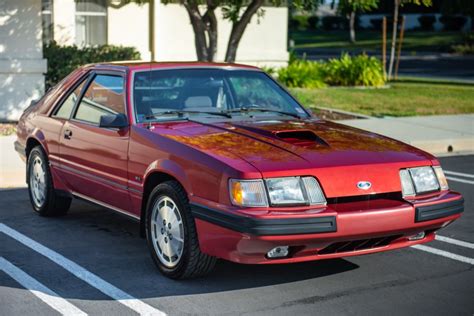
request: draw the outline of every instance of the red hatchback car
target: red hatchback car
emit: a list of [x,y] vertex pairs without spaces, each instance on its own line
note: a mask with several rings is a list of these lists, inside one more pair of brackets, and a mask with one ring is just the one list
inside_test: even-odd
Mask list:
[[439,162],[431,155],[408,145],[376,134],[318,119],[302,106],[283,88],[258,68],[241,65],[201,63],[110,63],[85,66],[75,71],[52,89],[38,102],[26,109],[19,122],[16,149],[27,163],[27,180],[32,207],[42,216],[65,215],[73,197],[84,199],[127,215],[139,221],[153,259],[162,273],[171,278],[190,278],[209,273],[218,258],[249,264],[289,263],[366,254],[400,248],[433,240],[436,231],[457,219],[463,210],[463,197],[458,193],[450,191]]

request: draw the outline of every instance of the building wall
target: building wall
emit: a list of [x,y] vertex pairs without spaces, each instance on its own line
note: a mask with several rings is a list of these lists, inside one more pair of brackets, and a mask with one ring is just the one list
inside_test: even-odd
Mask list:
[[[286,7],[265,7],[265,14],[259,21],[255,15],[242,37],[237,53],[237,62],[264,66],[283,66],[287,64],[289,56],[287,49],[287,23],[288,11]],[[155,43],[156,59],[173,61],[188,60],[196,60],[194,41],[194,34],[185,8],[178,4],[157,4],[155,9],[156,13],[155,32]],[[217,61],[223,61],[232,24],[228,20],[223,20],[221,11],[219,9],[215,11],[218,18],[218,38]]]
[[108,44],[136,47],[140,53],[143,60],[150,60],[149,41],[149,35],[148,31],[149,25],[149,11],[148,4],[138,5],[134,3],[131,3],[120,8],[108,7]]
[[[253,18],[242,38],[237,55],[237,62],[246,63],[262,66],[286,66],[289,56],[287,49],[287,20],[288,12],[287,8],[266,7],[264,16],[258,21],[257,17]],[[196,56],[194,44],[194,35],[187,12],[183,6],[178,4],[171,4],[165,5],[156,0],[155,9],[155,60],[162,61],[196,60]],[[131,3],[119,8],[108,7],[107,38],[109,44],[136,47],[141,54],[143,60],[149,60],[150,56],[149,47],[149,19],[148,4],[140,5]],[[74,44],[75,36],[75,5],[74,0],[54,0],[54,37],[57,42],[63,45]],[[221,10],[217,10],[219,38],[218,43],[217,61],[223,61],[231,28],[231,22],[222,19]]]
[[54,40],[58,43],[62,45],[75,45],[75,11],[76,5],[75,0],[53,0],[53,10],[54,32]]
[[44,77],[43,73],[46,72],[46,61],[42,57],[41,0],[0,0],[0,121],[13,121],[19,118],[24,108],[28,106],[32,100],[39,98],[44,92]]

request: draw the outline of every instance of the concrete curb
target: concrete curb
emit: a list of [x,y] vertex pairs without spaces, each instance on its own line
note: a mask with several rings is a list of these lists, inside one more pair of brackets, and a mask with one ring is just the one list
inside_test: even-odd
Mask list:
[[374,117],[358,113],[331,108],[319,106],[310,106],[310,108],[314,108],[323,110],[331,112],[338,113],[346,115],[350,115],[361,119],[370,119],[374,118]]

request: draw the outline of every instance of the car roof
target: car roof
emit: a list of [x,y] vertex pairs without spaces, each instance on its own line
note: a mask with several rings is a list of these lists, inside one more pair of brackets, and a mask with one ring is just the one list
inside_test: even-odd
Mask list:
[[185,68],[210,68],[233,69],[239,69],[260,70],[260,68],[253,66],[241,64],[231,63],[198,62],[188,61],[179,62],[175,61],[171,62],[129,61],[119,61],[115,62],[111,62],[92,64],[84,66],[99,69],[107,69],[128,70],[135,71],[133,70],[154,69],[162,69]]

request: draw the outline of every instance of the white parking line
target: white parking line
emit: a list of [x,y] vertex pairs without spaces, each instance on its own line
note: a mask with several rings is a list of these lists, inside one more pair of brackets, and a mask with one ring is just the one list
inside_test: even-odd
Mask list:
[[93,287],[122,304],[133,310],[141,315],[166,315],[165,313],[153,307],[130,295],[104,280],[81,266],[70,260],[60,254],[33,240],[17,231],[2,223],[0,223],[0,231],[46,257]]
[[452,171],[444,170],[444,173],[448,175],[461,176],[461,177],[474,178],[474,175],[473,174],[469,174],[465,173],[457,172]]
[[459,178],[453,177],[446,176],[448,177],[445,177],[449,180],[453,181],[458,182],[469,184],[474,184],[474,181],[467,180]]
[[440,241],[452,244],[459,246],[464,247],[471,249],[474,249],[474,243],[467,242],[451,238],[438,235],[436,235],[435,239]]
[[455,260],[473,265],[474,265],[474,259],[449,252],[431,247],[422,245],[414,245],[410,247],[420,250],[434,254],[445,257]]
[[0,257],[0,270],[3,271],[29,291],[48,305],[63,315],[79,315],[83,316],[87,314],[61,297],[53,291],[2,257]]

